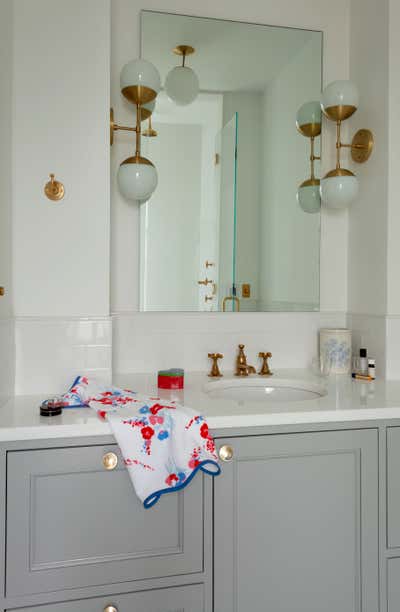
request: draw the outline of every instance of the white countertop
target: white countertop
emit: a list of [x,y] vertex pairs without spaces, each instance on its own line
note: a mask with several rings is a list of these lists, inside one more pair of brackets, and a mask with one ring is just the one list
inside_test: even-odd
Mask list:
[[[314,376],[308,372],[297,370],[283,370],[274,373],[273,379],[282,378],[307,381],[312,385],[324,386],[327,392],[325,396],[310,400],[285,402],[236,400],[211,398],[204,390],[204,385],[211,381],[204,373],[185,373],[185,389],[181,391],[160,391],[156,385],[156,374],[115,375],[114,384],[137,391],[140,395],[157,396],[165,400],[176,400],[206,415],[211,430],[261,426],[298,425],[296,424],[360,421],[382,419],[400,419],[400,381],[377,381],[371,382],[357,381],[345,376],[339,376],[328,379]],[[48,396],[44,394],[33,396],[16,396],[6,401],[0,408],[0,441],[14,441],[28,439],[105,435],[110,433],[109,425],[99,419],[91,408],[73,409],[64,409],[63,414],[56,417],[40,417],[39,406]],[[227,374],[223,380],[229,380]]]

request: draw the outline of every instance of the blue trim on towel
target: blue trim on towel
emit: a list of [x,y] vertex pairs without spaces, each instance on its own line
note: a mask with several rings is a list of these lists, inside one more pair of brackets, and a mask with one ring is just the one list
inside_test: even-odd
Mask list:
[[[89,407],[89,404],[79,403],[78,404],[70,405],[65,405],[64,404],[63,409],[68,409],[85,408]],[[80,374],[79,376],[76,377],[76,378],[69,389],[69,392],[78,384],[81,378]]]
[[[158,491],[150,495],[144,500],[143,504],[146,509],[150,508],[156,503],[157,503],[161,496],[168,493],[173,493],[183,489],[190,483],[196,474],[200,470],[214,477],[220,475],[221,469],[217,462],[210,460],[204,460],[195,468],[187,479],[182,483],[173,487],[166,488]],[[218,469],[215,471],[211,471],[204,466],[209,464],[214,465]]]

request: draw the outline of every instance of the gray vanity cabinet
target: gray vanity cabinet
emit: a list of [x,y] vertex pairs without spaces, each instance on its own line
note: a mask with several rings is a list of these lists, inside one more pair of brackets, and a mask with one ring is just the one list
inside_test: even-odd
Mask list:
[[[14,451],[7,454],[7,553],[6,592],[8,596],[20,596],[76,588],[162,578],[203,572],[203,504],[203,481],[200,476],[183,492],[166,496],[152,510],[145,510],[136,496],[116,444]],[[104,469],[103,458],[110,451],[119,457],[117,468],[110,470]]]
[[233,450],[233,460],[223,463],[223,474],[214,482],[214,611],[222,612],[378,612],[378,436],[376,430],[355,430],[219,439],[218,446],[229,445]]

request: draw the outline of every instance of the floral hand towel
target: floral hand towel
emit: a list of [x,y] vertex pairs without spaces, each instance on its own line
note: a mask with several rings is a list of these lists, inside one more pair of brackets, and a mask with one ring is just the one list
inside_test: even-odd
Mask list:
[[139,397],[137,393],[127,389],[122,390],[116,387],[105,387],[80,375],[74,382],[69,392],[63,396],[63,404],[71,408],[89,406],[95,410],[100,418],[108,421],[119,446],[137,495],[147,509],[153,506],[163,494],[179,491],[188,484],[199,470],[214,476],[220,474],[220,469],[213,439],[210,434],[206,420],[196,412],[173,401],[165,402],[156,397],[150,398]]

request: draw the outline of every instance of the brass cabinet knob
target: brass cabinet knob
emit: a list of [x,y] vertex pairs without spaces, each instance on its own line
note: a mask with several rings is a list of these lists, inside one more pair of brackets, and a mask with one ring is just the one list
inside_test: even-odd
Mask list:
[[118,608],[112,605],[109,605],[105,607],[103,612],[118,612]]
[[[102,461],[103,465],[106,470],[113,470],[117,467],[118,463],[118,458],[116,454],[112,452],[107,452],[103,457]],[[106,608],[107,612],[112,612],[112,610],[116,610],[115,608],[108,610],[108,608]]]
[[219,450],[219,457],[221,460],[226,462],[232,460],[234,452],[233,451],[233,447],[229,445],[223,445]]

